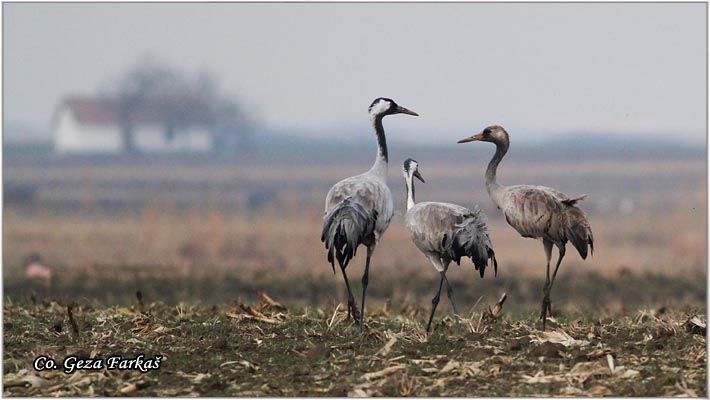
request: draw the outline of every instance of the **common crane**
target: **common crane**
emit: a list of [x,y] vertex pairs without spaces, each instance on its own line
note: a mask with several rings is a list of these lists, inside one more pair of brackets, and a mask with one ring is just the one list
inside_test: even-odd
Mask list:
[[[529,238],[542,238],[547,261],[546,279],[543,288],[543,298],[540,317],[544,331],[546,325],[547,315],[551,313],[550,293],[561,262],[564,256],[567,241],[571,241],[583,259],[587,258],[588,248],[593,255],[593,234],[589,223],[583,211],[575,205],[580,201],[586,199],[586,195],[571,198],[552,188],[541,186],[526,185],[504,186],[498,183],[496,177],[497,167],[509,148],[509,136],[503,127],[495,125],[486,128],[481,132],[468,138],[460,140],[458,143],[477,141],[493,142],[496,146],[496,151],[487,168],[485,175],[487,191],[494,204],[502,211],[508,224],[514,228],[521,236]],[[551,279],[550,277],[550,263],[553,243],[558,248],[559,256]]]
[[418,170],[418,163],[412,159],[406,159],[403,166],[403,172],[407,188],[407,212],[405,217],[406,227],[412,241],[425,255],[440,274],[440,281],[437,293],[432,300],[432,308],[427,327],[427,333],[429,333],[433,317],[439,301],[443,283],[446,283],[448,297],[453,307],[458,331],[460,332],[460,326],[459,317],[453,297],[453,291],[446,276],[447,269],[451,261],[455,261],[459,265],[462,257],[470,257],[483,279],[487,264],[491,263],[497,276],[497,263],[483,212],[476,206],[473,211],[458,205],[440,202],[431,202],[415,203],[415,194],[413,177],[417,177],[424,184],[424,180]]
[[[334,264],[336,259],[342,271],[348,293],[348,318],[352,315],[355,320],[359,319],[361,331],[363,329],[365,300],[371,256],[390,222],[394,210],[392,196],[386,182],[388,167],[388,152],[382,120],[385,116],[393,114],[405,114],[417,116],[418,114],[396,104],[393,100],[386,98],[376,98],[369,107],[369,114],[377,139],[377,155],[373,166],[365,173],[344,179],[334,185],[327,194],[325,205],[325,213],[321,239],[325,244],[328,253],[327,257],[335,273]],[[355,254],[360,243],[368,248],[365,267],[362,279],[362,299],[361,304],[362,316],[358,312],[346,273],[346,267]]]

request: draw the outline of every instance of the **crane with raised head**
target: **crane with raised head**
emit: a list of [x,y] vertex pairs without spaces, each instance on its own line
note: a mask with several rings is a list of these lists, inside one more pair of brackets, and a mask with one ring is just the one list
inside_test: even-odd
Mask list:
[[[348,316],[360,321],[360,328],[363,329],[365,301],[371,257],[379,241],[390,223],[394,210],[392,196],[386,182],[388,167],[388,152],[382,120],[385,116],[395,114],[405,114],[417,116],[418,114],[396,104],[393,100],[386,98],[376,98],[369,107],[370,118],[377,140],[377,154],[374,164],[367,172],[341,180],[332,187],[326,196],[324,221],[321,238],[328,252],[327,257],[334,271],[336,259],[341,269],[348,293]],[[362,280],[362,294],[361,307],[362,315],[358,312],[346,272],[346,268],[349,262],[356,254],[357,248],[363,244],[367,249],[365,268]]]
[[[480,141],[490,142],[496,144],[496,151],[487,168],[485,178],[488,193],[493,202],[503,213],[508,224],[516,230],[521,236],[529,238],[541,238],[547,259],[546,278],[543,288],[543,297],[540,316],[543,330],[546,326],[547,316],[551,311],[550,292],[565,252],[566,243],[570,241],[584,260],[588,256],[588,249],[593,255],[594,245],[593,234],[585,213],[576,204],[588,196],[584,195],[572,198],[554,189],[542,186],[526,185],[505,186],[497,183],[497,168],[510,146],[509,135],[503,127],[496,125],[487,127],[476,135],[461,140],[457,143]],[[553,244],[558,248],[559,256],[552,276],[550,276],[550,265]]]

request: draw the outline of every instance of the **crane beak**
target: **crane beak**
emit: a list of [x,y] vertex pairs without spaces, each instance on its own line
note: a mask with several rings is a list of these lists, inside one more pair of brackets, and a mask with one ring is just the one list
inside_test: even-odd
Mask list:
[[416,116],[420,116],[417,113],[400,106],[397,106],[395,113],[401,113]]
[[413,174],[413,176],[417,178],[423,183],[425,183],[425,181],[423,177],[421,175],[417,169]]
[[483,134],[481,133],[478,134],[461,140],[460,140],[456,143],[465,143],[475,141],[483,141]]

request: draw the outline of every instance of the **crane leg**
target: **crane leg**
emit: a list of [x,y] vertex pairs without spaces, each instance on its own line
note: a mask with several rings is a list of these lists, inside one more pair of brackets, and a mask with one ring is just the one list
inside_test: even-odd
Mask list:
[[445,279],[445,275],[443,271],[441,271],[441,277],[439,287],[436,295],[435,296],[432,300],[432,310],[428,321],[427,328],[427,334],[429,333],[432,320],[440,299],[441,290]]
[[353,319],[356,321],[360,319],[359,313],[356,307],[355,300],[351,290],[345,268],[341,265],[341,269],[344,279],[348,293],[348,319],[350,319],[352,314]]
[[[543,286],[543,296],[547,291],[550,284],[550,264],[552,253],[552,249],[553,243],[547,239],[543,239],[543,243],[546,257],[546,278],[545,282]],[[540,320],[542,320],[542,325],[544,331],[546,322],[546,317],[548,308],[543,298],[541,310]]]
[[[550,293],[556,276],[560,266],[561,262],[565,255],[566,250],[564,245],[558,246],[559,257],[555,267],[552,278],[547,286],[546,284],[546,289],[544,293],[543,304],[543,309],[546,315],[548,312],[550,315],[552,314],[550,297]],[[546,317],[543,320],[543,330],[545,329],[546,321]]]
[[372,245],[367,247],[367,254],[365,270],[362,279],[362,290],[361,311],[360,326],[361,332],[364,328],[365,310],[365,304],[366,292],[369,278],[369,274],[370,260],[376,246]]
[[446,284],[447,288],[447,295],[452,305],[454,311],[455,319],[457,327],[457,333],[460,334],[461,332],[459,317],[459,316],[453,297],[453,290],[448,280],[445,275],[445,272],[441,272],[442,277]]

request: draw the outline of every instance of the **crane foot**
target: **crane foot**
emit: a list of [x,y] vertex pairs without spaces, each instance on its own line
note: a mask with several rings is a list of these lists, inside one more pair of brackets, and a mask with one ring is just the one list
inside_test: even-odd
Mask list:
[[355,304],[354,299],[351,302],[349,299],[348,306],[348,320],[352,317],[355,322],[359,322],[360,320],[360,314]]
[[547,315],[552,315],[551,306],[551,302],[549,298],[549,294],[546,294],[543,299],[542,303],[540,320],[542,321],[542,328],[543,332],[546,328]]

